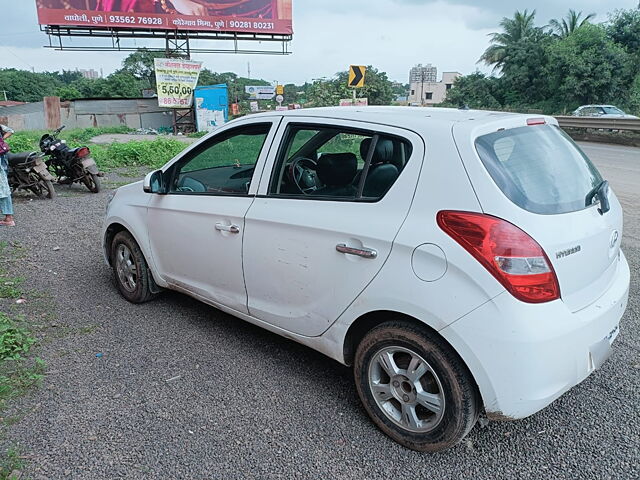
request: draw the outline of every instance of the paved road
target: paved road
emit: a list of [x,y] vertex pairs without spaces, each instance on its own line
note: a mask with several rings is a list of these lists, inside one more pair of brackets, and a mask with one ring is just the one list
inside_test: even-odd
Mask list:
[[[312,351],[216,311],[182,295],[169,293],[152,303],[137,307],[124,302],[111,285],[109,270],[103,265],[97,236],[107,194],[90,195],[75,187],[54,202],[20,200],[17,206],[19,224],[10,237],[29,247],[28,287],[51,293],[51,303],[29,301],[30,309],[49,308],[55,315],[42,317],[44,341],[39,351],[50,369],[42,388],[19,402],[9,413],[24,415],[1,442],[5,446],[18,441],[22,452],[30,457],[26,473],[31,479],[270,479],[387,479],[391,478],[486,479],[639,479],[640,424],[639,293],[640,245],[640,150],[587,144],[585,148],[611,182],[624,205],[628,221],[623,242],[633,270],[632,297],[614,355],[605,367],[544,411],[517,423],[493,423],[484,428],[476,427],[465,442],[450,451],[436,455],[419,454],[399,447],[378,431],[367,418],[358,401],[349,370]],[[8,237],[8,230],[0,230],[0,239]]]

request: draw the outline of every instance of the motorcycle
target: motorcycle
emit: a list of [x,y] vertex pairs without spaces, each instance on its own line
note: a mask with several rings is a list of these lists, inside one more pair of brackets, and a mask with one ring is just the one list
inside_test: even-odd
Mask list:
[[40,197],[52,199],[57,195],[53,185],[54,178],[49,172],[45,163],[42,159],[43,155],[36,152],[26,152],[22,153],[7,153],[8,167],[8,182],[12,192],[14,192],[20,189],[30,191]]
[[48,158],[45,163],[50,170],[55,174],[58,179],[58,183],[63,184],[82,183],[93,193],[98,193],[101,188],[100,176],[101,175],[95,162],[90,156],[90,149],[86,146],[73,149],[68,146],[65,141],[57,137],[65,127],[64,125],[58,129],[48,134],[42,135],[39,145],[41,150]]

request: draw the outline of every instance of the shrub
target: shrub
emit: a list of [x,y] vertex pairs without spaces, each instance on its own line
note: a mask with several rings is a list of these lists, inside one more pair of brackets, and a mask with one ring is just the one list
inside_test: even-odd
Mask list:
[[152,141],[132,141],[124,144],[114,143],[108,146],[98,147],[93,147],[93,156],[101,169],[106,169],[122,167],[136,167],[145,166],[153,168],[160,168],[175,156],[184,150],[188,145],[177,140],[160,137]]

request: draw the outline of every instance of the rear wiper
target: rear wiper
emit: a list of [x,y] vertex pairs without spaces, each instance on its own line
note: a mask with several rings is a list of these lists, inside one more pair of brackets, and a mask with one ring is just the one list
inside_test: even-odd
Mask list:
[[609,188],[609,181],[603,181],[597,186],[590,191],[587,195],[585,201],[585,206],[588,207],[592,205],[593,201],[596,196],[600,202],[600,207],[597,211],[602,215],[610,211],[610,204],[608,196]]

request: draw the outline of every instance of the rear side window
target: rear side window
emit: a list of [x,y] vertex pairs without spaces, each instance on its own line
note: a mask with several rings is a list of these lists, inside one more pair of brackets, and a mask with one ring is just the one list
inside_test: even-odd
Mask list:
[[540,214],[560,214],[582,210],[591,205],[591,192],[600,185],[603,180],[599,172],[588,158],[566,134],[557,127],[549,125],[530,126],[500,131],[479,137],[476,141],[476,148],[481,160],[495,182],[504,193],[513,203],[530,212]]

